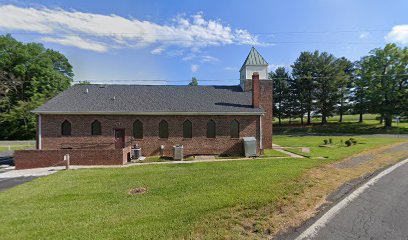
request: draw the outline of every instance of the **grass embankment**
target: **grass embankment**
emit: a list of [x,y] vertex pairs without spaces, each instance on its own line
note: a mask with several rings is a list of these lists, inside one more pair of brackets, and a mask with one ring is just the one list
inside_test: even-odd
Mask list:
[[[408,121],[403,121],[399,123],[397,128],[397,123],[393,121],[393,126],[390,128],[384,128],[384,125],[379,123],[379,115],[369,114],[365,114],[363,123],[358,123],[359,115],[343,115],[343,122],[339,123],[339,116],[328,118],[328,123],[323,125],[320,122],[321,118],[312,118],[312,125],[300,125],[300,119],[293,119],[289,125],[288,119],[283,119],[282,124],[279,124],[277,118],[274,119],[274,134],[304,134],[308,133],[331,134],[401,134],[408,134]],[[306,119],[304,119],[304,120],[306,124]]]
[[[278,226],[270,222],[271,217],[278,216],[282,210],[282,204],[292,197],[303,193],[306,186],[302,178],[306,173],[323,165],[362,150],[397,142],[399,139],[371,138],[364,144],[359,144],[349,148],[327,149],[333,151],[328,160],[310,159],[264,159],[226,162],[145,166],[108,169],[85,169],[61,172],[35,180],[0,193],[0,222],[0,235],[2,239],[50,239],[69,238],[92,239],[151,239],[194,238],[198,237],[215,238],[263,237],[276,231]],[[282,145],[300,146],[322,142],[323,137],[274,137],[275,143]],[[129,190],[136,187],[145,187],[148,191],[141,195],[128,195]],[[365,141],[356,137],[361,143]]]

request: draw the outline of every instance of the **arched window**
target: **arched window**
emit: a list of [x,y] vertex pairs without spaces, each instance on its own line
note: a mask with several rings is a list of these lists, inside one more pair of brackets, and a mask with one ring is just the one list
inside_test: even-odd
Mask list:
[[101,135],[101,123],[97,120],[95,120],[91,125],[91,134],[94,135]]
[[183,138],[192,138],[192,122],[188,120],[186,120],[185,122],[184,120],[183,127]]
[[67,120],[65,120],[61,125],[61,135],[64,136],[70,136],[71,134],[71,123]]
[[216,138],[216,125],[215,121],[211,120],[210,119],[207,123],[207,138]]
[[143,124],[140,120],[136,120],[133,124],[133,134],[134,138],[138,139],[142,139],[143,137]]
[[168,124],[165,120],[162,120],[159,124],[159,137],[162,138],[167,138],[169,137]]
[[230,134],[231,138],[239,138],[239,133],[240,131],[239,126],[239,122],[235,119],[231,122],[230,129]]

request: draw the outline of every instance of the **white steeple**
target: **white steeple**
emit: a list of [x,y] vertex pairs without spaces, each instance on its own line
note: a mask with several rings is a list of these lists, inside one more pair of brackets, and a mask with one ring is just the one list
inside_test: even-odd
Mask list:
[[252,80],[252,76],[254,72],[258,72],[260,80],[264,80],[268,79],[268,64],[266,61],[259,53],[254,47],[252,47],[247,57],[240,70],[240,82],[241,88],[245,91],[249,91],[250,89],[251,84],[248,82]]

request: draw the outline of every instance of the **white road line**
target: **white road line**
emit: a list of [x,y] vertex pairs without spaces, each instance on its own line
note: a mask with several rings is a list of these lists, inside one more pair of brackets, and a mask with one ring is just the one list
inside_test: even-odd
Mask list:
[[328,211],[319,219],[312,225],[308,228],[300,235],[295,239],[297,240],[312,239],[318,232],[322,228],[334,217],[344,208],[351,202],[355,199],[367,189],[374,184],[381,178],[390,173],[396,169],[404,164],[408,163],[408,159],[406,159],[386,169],[371,179],[366,183],[354,191],[352,193],[337,204]]

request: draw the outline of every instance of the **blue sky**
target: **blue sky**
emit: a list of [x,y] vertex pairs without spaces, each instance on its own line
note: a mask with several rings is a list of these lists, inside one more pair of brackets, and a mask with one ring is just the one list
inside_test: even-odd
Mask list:
[[[327,51],[338,57],[344,56],[352,60],[356,60],[365,55],[373,48],[384,46],[387,42],[395,42],[402,46],[408,45],[408,1],[353,0],[313,1],[177,1],[80,1],[76,0],[64,1],[0,1],[0,33],[12,33],[16,39],[27,42],[41,42],[47,47],[57,50],[66,55],[74,67],[75,80],[88,80],[95,82],[151,84],[186,84],[193,75],[204,85],[227,84],[238,84],[238,71],[253,44],[269,63],[271,69],[281,66],[289,67],[302,51]],[[132,82],[121,82],[117,80],[141,80]],[[161,82],[148,80],[169,80]]]

